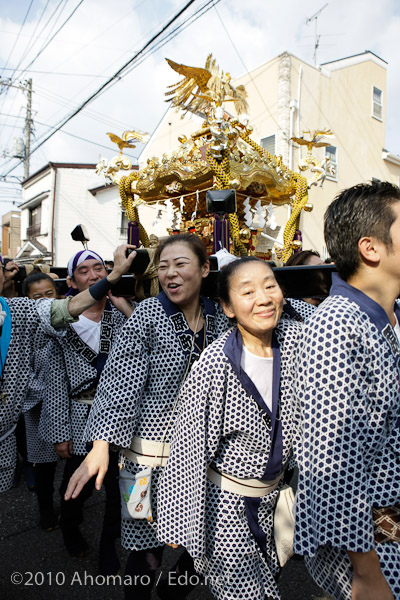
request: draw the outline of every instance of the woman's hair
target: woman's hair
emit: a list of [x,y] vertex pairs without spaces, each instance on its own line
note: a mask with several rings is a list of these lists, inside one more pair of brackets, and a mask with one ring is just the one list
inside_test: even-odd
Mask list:
[[265,261],[253,256],[245,256],[228,264],[227,266],[223,267],[219,273],[218,286],[218,295],[221,301],[228,305],[230,302],[230,286],[231,280],[233,276],[237,271],[240,268],[246,263],[255,262],[261,263],[265,265],[272,271],[271,266]]
[[312,250],[303,250],[292,255],[286,262],[284,266],[293,266],[306,265],[311,257],[316,257],[320,258],[320,254],[316,251]]
[[30,285],[44,280],[51,282],[51,283],[55,290],[57,290],[56,285],[53,278],[46,274],[41,272],[34,272],[29,275],[23,282],[23,295],[28,297]]
[[158,264],[160,259],[161,254],[166,247],[176,243],[184,243],[188,245],[192,251],[197,257],[201,268],[208,260],[208,257],[205,244],[195,235],[187,233],[183,234],[173,235],[167,238],[164,242],[160,243],[156,250],[154,259],[156,264]]

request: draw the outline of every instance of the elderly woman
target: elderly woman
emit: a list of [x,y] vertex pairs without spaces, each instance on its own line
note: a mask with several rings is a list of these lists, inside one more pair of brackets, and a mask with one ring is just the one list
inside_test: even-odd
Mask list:
[[220,274],[220,300],[227,318],[236,319],[236,327],[228,331],[206,349],[192,370],[181,392],[179,414],[174,429],[169,459],[161,482],[158,500],[159,522],[158,539],[171,544],[183,546],[194,559],[195,570],[204,575],[214,596],[219,600],[249,600],[280,599],[276,579],[280,569],[273,536],[273,519],[275,506],[292,445],[291,402],[291,377],[292,355],[300,325],[291,319],[280,320],[283,302],[282,292],[269,265],[254,257],[245,257],[223,268]]

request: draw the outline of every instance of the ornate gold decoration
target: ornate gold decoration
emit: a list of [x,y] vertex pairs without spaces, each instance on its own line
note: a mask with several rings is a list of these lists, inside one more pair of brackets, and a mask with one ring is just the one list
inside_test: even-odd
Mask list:
[[120,174],[117,178],[117,173],[121,170],[132,170],[132,164],[130,159],[120,154],[109,161],[106,159],[100,156],[98,164],[96,166],[96,171],[97,175],[104,177],[105,182],[111,184],[119,182]]
[[189,111],[199,114],[211,115],[213,104],[218,108],[225,102],[233,102],[238,115],[248,111],[247,93],[243,85],[236,88],[231,84],[231,78],[229,73],[224,74],[219,68],[211,54],[209,54],[205,64],[205,68],[192,67],[176,63],[170,59],[166,59],[171,68],[180,74],[185,78],[176,84],[169,86],[170,91],[166,92],[166,96],[173,96],[167,100],[174,106],[182,109],[185,113]]
[[[308,201],[308,188],[323,180],[327,164],[323,165],[312,155],[312,148],[329,145],[320,141],[322,136],[332,134],[329,130],[314,131],[310,141],[303,138],[291,138],[301,145],[307,145],[308,153],[299,166],[300,173],[293,172],[283,163],[281,156],[271,155],[250,137],[253,130],[245,113],[247,109],[247,94],[244,86],[233,87],[229,73],[224,74],[210,53],[203,68],[191,67],[166,59],[171,68],[183,76],[182,80],[168,88],[166,95],[171,105],[182,110],[184,114],[190,111],[205,118],[202,126],[189,136],[183,135],[178,138],[179,144],[171,153],[149,158],[146,165],[137,172],[121,179],[119,185],[122,202],[130,220],[138,221],[138,202],[167,202],[169,217],[180,210],[180,231],[190,230],[201,237],[209,248],[212,241],[212,219],[206,212],[205,196],[207,190],[213,188],[224,189],[233,188],[237,190],[237,213],[229,215],[233,252],[238,255],[252,253],[258,255],[264,255],[256,250],[257,240],[262,228],[248,236],[243,231],[245,209],[248,215],[257,208],[258,222],[262,221],[261,205],[291,203],[292,211],[283,233],[284,249],[274,251],[286,260],[299,245],[293,243],[295,231],[299,228],[301,210],[312,210],[312,205]],[[133,147],[132,142],[136,140],[143,142],[145,135],[132,131],[125,131],[120,138],[114,134],[108,134],[120,149],[120,155],[108,163],[103,159],[97,170],[116,183],[118,170],[130,168],[128,161],[122,154],[124,147]],[[140,224],[140,240],[146,247],[149,243],[146,233]],[[308,181],[301,173],[309,168],[314,176]],[[238,117],[231,116],[225,107],[233,105]],[[244,207],[245,198],[249,199]]]
[[149,239],[146,231],[140,222],[137,206],[144,201],[139,198],[135,199],[132,190],[132,183],[138,179],[138,172],[135,172],[127,177],[125,176],[121,177],[119,184],[119,191],[123,207],[130,221],[136,221],[139,228],[139,238],[144,247],[149,247],[150,245]]
[[299,174],[295,174],[297,179],[297,187],[294,201],[293,201],[291,214],[286,224],[283,236],[284,245],[283,252],[283,260],[286,262],[293,252],[293,248],[292,244],[296,230],[299,228],[300,217],[302,208],[304,207],[308,200],[308,196],[307,189],[308,189],[307,180]]
[[113,133],[107,133],[107,134],[112,142],[117,144],[122,155],[123,148],[133,148],[137,147],[133,143],[134,141],[138,141],[144,144],[148,141],[149,137],[149,133],[142,133],[135,131],[123,131],[121,138]]
[[[326,177],[328,165],[330,161],[329,157],[325,157],[322,164],[317,158],[312,155],[312,149],[315,148],[330,146],[330,142],[323,142],[319,141],[324,137],[333,135],[332,131],[328,129],[323,130],[317,130],[313,132],[311,140],[293,137],[290,139],[300,145],[307,145],[307,155],[299,161],[298,167],[301,172],[309,170],[315,175],[308,181],[308,187],[319,184],[322,185]],[[304,134],[311,133],[309,129],[302,133]]]

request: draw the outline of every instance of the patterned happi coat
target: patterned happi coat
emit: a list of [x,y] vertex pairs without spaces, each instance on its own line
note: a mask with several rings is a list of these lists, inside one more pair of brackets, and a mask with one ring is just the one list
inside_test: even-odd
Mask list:
[[52,335],[62,335],[62,331],[57,332],[50,326],[51,318],[50,309],[52,301],[48,299],[42,299],[36,302],[27,298],[14,298],[10,299],[4,299],[9,308],[11,317],[11,335],[8,347],[1,355],[2,376],[0,382],[0,492],[5,491],[11,487],[16,464],[16,448],[15,429],[28,391],[36,336],[40,328]]
[[214,596],[221,600],[264,600],[265,596],[275,599],[280,598],[275,578],[280,570],[273,538],[273,513],[280,486],[261,498],[247,498],[221,489],[207,479],[207,469],[212,464],[220,472],[242,478],[254,478],[272,481],[282,473],[292,451],[291,386],[292,357],[301,325],[287,319],[282,319],[275,330],[273,340],[273,387],[272,412],[268,409],[257,389],[241,367],[242,339],[238,329],[230,330],[205,350],[181,391],[179,415],[173,432],[171,452],[160,486],[159,499],[159,540],[182,545],[195,560],[195,569],[204,575]]
[[119,333],[127,318],[108,301],[101,319],[100,345],[99,354],[95,352],[82,340],[72,326],[68,325],[66,335],[62,338],[57,340],[58,345],[49,359],[49,374],[45,406],[42,412],[39,433],[44,440],[53,444],[73,440],[73,453],[81,456],[87,454],[87,445],[83,440],[83,436],[91,406],[73,399],[78,395],[97,386],[98,381],[112,347]]
[[44,334],[43,329],[39,328],[36,333],[34,343],[32,346],[32,363],[27,395],[23,404],[22,411],[25,421],[27,452],[27,460],[33,463],[44,463],[57,461],[58,457],[53,445],[45,441],[39,437],[38,432],[43,402],[47,392],[47,385],[50,372],[48,367],[52,356],[58,349],[56,340]]
[[[183,313],[163,292],[159,296],[142,301],[123,328],[119,338],[113,348],[99,383],[85,434],[86,441],[105,440],[122,448],[129,448],[134,435],[152,441],[160,441],[167,430],[165,442],[170,441],[170,428],[167,432],[173,406],[178,395],[187,366],[193,337]],[[127,550],[152,548],[162,545],[157,538],[157,487],[162,467],[156,467],[152,473],[151,498],[154,522],[150,523],[144,520],[122,520],[121,543]],[[205,345],[211,344],[227,327],[227,320],[221,309],[214,302],[202,297],[203,310],[206,326]],[[125,458],[125,469],[135,474],[144,468]],[[200,356],[196,346],[191,359],[195,360]]]
[[[365,552],[375,548],[384,574],[396,600],[400,600],[400,543],[375,544],[371,508],[400,505],[400,344],[384,310],[370,298],[334,275],[330,297],[321,304],[314,316],[305,325],[304,336],[299,347],[295,394],[298,403],[295,414],[296,430],[296,455],[300,470],[296,504],[295,551],[307,556],[306,563],[316,582],[336,599],[351,600],[351,564],[346,551]],[[396,307],[397,318],[400,322],[400,309]]]
[[292,308],[300,315],[303,321],[305,321],[315,313],[317,306],[309,303],[299,298],[286,298],[287,303],[289,303]]

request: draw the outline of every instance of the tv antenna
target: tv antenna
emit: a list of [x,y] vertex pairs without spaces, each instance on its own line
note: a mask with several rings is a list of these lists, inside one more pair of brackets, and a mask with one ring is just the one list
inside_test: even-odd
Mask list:
[[328,3],[327,2],[324,6],[311,17],[306,19],[306,24],[307,26],[310,22],[315,21],[315,31],[314,52],[314,66],[316,66],[317,62],[317,50],[319,46],[319,41],[321,36],[317,34],[317,24],[318,18],[322,12],[328,5]]

